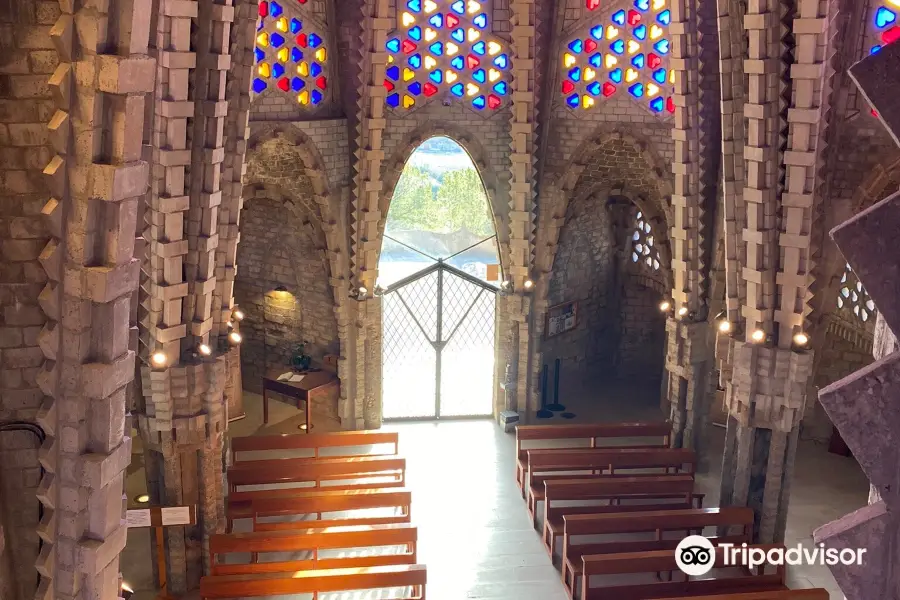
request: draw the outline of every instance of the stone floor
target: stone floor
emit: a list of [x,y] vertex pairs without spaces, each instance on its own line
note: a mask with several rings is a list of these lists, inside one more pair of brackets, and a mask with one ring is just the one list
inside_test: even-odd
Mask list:
[[[467,598],[490,600],[563,600],[565,596],[556,569],[551,566],[537,534],[529,524],[523,502],[514,483],[514,436],[503,432],[490,420],[429,423],[388,423],[385,428],[401,432],[401,452],[408,460],[408,482],[414,494],[412,518],[419,528],[420,561],[428,565],[428,596],[433,600],[459,600]],[[823,446],[804,441],[800,447],[789,517],[786,543],[812,546],[811,532],[818,526],[866,504],[867,481],[853,460],[828,454]],[[634,384],[604,384],[566,392],[566,408],[577,414],[575,421],[615,421],[660,418],[658,385],[639,387]],[[152,590],[148,531],[132,529],[122,561],[124,580],[140,592]],[[789,572],[791,587],[826,587],[834,600],[843,598],[826,567],[794,567]],[[271,402],[269,431],[294,432],[299,421],[296,409],[280,402]],[[261,428],[260,397],[247,394],[247,418],[232,424],[233,435],[248,435]],[[707,494],[706,506],[717,506],[720,463],[714,459],[711,472],[698,476],[698,487]],[[128,494],[131,499],[145,489],[139,453],[127,479]],[[716,428],[712,442],[716,456],[720,454],[725,430]],[[149,593],[138,593],[134,600],[153,596]],[[473,491],[468,498],[458,493],[465,489]]]

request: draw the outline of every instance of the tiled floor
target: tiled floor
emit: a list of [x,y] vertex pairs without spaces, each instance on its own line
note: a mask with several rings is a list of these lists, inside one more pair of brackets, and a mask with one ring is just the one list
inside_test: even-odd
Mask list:
[[[408,460],[408,481],[414,495],[412,520],[419,527],[420,561],[428,565],[428,596],[433,600],[563,600],[565,596],[556,569],[552,567],[536,532],[531,527],[514,481],[514,435],[504,433],[491,420],[388,424],[385,428],[401,432],[401,452]],[[866,504],[867,480],[852,460],[828,454],[822,446],[804,442],[799,450],[788,523],[787,544],[812,545],[811,534],[816,527]],[[568,390],[564,404],[583,421],[614,421],[660,418],[658,385],[639,388],[632,384],[603,384],[582,391]],[[147,589],[153,584],[149,571],[149,542],[144,531],[132,530],[122,562],[124,577],[135,589]],[[800,567],[790,570],[791,587],[826,587],[835,600],[843,598],[826,567]],[[698,476],[698,487],[707,494],[707,506],[717,505],[720,462],[713,459],[710,472]],[[232,431],[239,436],[252,433],[260,426],[258,397],[247,396],[248,419],[233,424]],[[296,409],[274,401],[271,407],[272,428],[292,430]],[[132,469],[127,484],[130,498],[143,490],[143,471],[138,462]],[[720,454],[725,430],[715,429],[713,443],[716,456]]]

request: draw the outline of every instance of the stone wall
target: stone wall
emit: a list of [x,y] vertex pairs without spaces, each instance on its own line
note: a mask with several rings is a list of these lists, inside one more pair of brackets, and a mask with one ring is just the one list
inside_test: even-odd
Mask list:
[[643,379],[656,379],[662,377],[664,366],[666,335],[665,322],[667,317],[658,309],[663,297],[655,283],[644,276],[630,271],[626,276],[622,286],[620,305],[620,336],[617,349],[616,374],[621,377],[639,376]]
[[[0,529],[4,529],[9,546],[7,556],[0,550],[0,562],[8,560],[13,570],[13,576],[7,588],[14,591],[12,597],[24,598],[33,596],[36,587],[38,574],[34,567],[38,554],[40,541],[36,532],[40,519],[40,505],[35,494],[41,480],[41,470],[38,461],[39,439],[28,431],[0,431]],[[3,582],[0,582],[0,598],[3,598]],[[4,565],[0,564],[0,575]]]

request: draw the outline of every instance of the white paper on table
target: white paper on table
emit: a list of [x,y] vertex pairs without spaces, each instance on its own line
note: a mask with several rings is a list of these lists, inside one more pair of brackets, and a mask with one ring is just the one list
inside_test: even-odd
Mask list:
[[161,509],[161,518],[163,526],[172,525],[185,525],[191,523],[191,516],[190,507],[166,507]]
[[304,379],[305,375],[301,375],[295,374],[290,377],[289,381],[294,383],[302,381]]
[[292,380],[293,374],[292,372],[285,372],[277,377],[277,381],[288,381]]
[[128,528],[139,527],[147,527],[151,526],[151,513],[150,509],[137,509],[133,510],[127,510],[126,515],[126,523]]

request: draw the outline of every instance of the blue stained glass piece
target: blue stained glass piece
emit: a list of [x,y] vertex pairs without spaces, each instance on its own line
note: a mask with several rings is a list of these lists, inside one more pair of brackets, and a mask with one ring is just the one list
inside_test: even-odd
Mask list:
[[644,87],[642,83],[637,83],[629,88],[629,93],[631,93],[634,97],[638,98],[643,97],[644,93]]
[[473,19],[473,24],[475,24],[478,28],[483,29],[487,26],[488,21],[486,13],[482,13],[478,15]]
[[476,108],[480,109],[484,108],[486,104],[485,97],[483,96],[479,96],[474,99],[473,100],[473,104]]
[[396,53],[400,51],[400,40],[397,38],[391,38],[386,42],[386,47],[389,52]]
[[653,79],[657,82],[661,84],[665,84],[667,77],[667,73],[665,69],[661,68],[653,72]]
[[418,82],[414,82],[408,86],[408,90],[412,95],[417,96],[421,94],[422,85]]
[[465,11],[465,4],[464,0],[459,0],[451,5],[451,9],[459,15],[463,15]]
[[292,18],[290,22],[290,30],[292,34],[296,34],[300,32],[303,28],[302,22],[296,18]]
[[258,21],[256,30],[259,31],[261,31],[264,27],[264,21],[263,19],[259,19]]
[[660,24],[668,26],[671,22],[671,13],[668,9],[663,11],[657,16],[657,20]]
[[387,76],[391,79],[395,81],[399,80],[400,74],[400,70],[397,65],[393,65],[388,67],[386,71]]
[[464,43],[465,37],[465,33],[462,28],[458,28],[451,33],[451,37],[459,43]]
[[451,93],[458,97],[462,97],[464,93],[464,87],[462,83],[457,83],[451,87]]
[[285,71],[284,67],[279,63],[275,63],[272,68],[272,73],[275,78],[279,78],[283,76]]
[[647,34],[647,27],[644,25],[640,25],[635,28],[633,32],[635,37],[640,40],[646,40]]
[[283,10],[280,4],[276,2],[272,1],[270,4],[270,15],[274,18],[280,17],[283,12]]
[[386,101],[388,105],[394,108],[398,108],[400,101],[399,94],[395,93],[388,96],[387,97]]
[[321,45],[322,41],[321,37],[314,33],[311,33],[308,38],[308,42],[310,47],[314,49]]
[[581,80],[581,70],[579,67],[575,67],[568,72],[568,77],[573,81],[577,82]]
[[649,10],[650,6],[650,0],[635,0],[634,6],[640,10],[645,12]]
[[292,80],[292,89],[298,92],[302,90],[305,86],[305,82],[301,79],[295,76]]
[[587,91],[592,95],[596,97],[600,95],[602,91],[601,83],[595,81],[587,86]]
[[598,68],[602,68],[602,56],[600,53],[596,53],[590,57],[589,61],[592,66]]
[[625,41],[620,39],[611,44],[612,51],[619,55],[623,55],[625,48]]
[[508,58],[506,54],[501,54],[494,59],[494,65],[501,69],[507,68],[509,63]]
[[626,12],[623,10],[621,10],[613,14],[612,18],[613,22],[619,25],[624,26],[626,21]]
[[291,49],[291,60],[294,62],[300,62],[304,56],[302,51],[299,48],[295,47]]
[[277,33],[274,32],[270,34],[270,45],[275,48],[278,48],[283,45],[285,41],[284,37]]
[[408,63],[412,68],[416,69],[420,68],[422,63],[422,59],[420,54],[415,54],[408,59]]
[[315,105],[319,104],[322,101],[323,97],[321,93],[317,90],[313,90],[311,95],[312,103]]
[[583,41],[580,39],[576,39],[571,42],[568,47],[572,52],[579,53],[583,52]]
[[440,69],[436,69],[429,74],[429,78],[435,83],[440,84],[443,80],[443,73]]
[[473,52],[479,55],[484,55],[486,51],[486,45],[484,41],[480,41],[472,46]]
[[410,0],[407,2],[407,6],[410,11],[418,13],[421,11],[421,0]]
[[568,97],[566,101],[569,106],[573,108],[578,108],[580,104],[580,96],[577,94],[573,94]]
[[623,74],[622,69],[618,68],[610,72],[609,76],[612,81],[616,83],[621,83],[623,79]]
[[890,24],[893,24],[897,19],[896,13],[885,7],[880,7],[876,13],[875,18],[875,23],[878,28],[883,28]]
[[322,73],[322,69],[320,65],[317,63],[312,63],[311,68],[311,76],[313,77],[317,77]]
[[639,54],[634,56],[632,60],[632,65],[637,68],[643,68],[645,65],[645,54]]
[[437,13],[429,19],[429,23],[435,28],[439,29],[443,27],[443,16],[441,13]]
[[458,70],[462,70],[464,67],[464,59],[460,56],[455,56],[451,61],[451,66]]
[[499,95],[506,95],[508,91],[508,87],[506,82],[501,81],[494,85],[493,90]]
[[252,86],[254,93],[260,94],[267,88],[267,84],[263,80],[259,78],[254,78],[253,84]]
[[669,41],[666,39],[662,39],[654,45],[654,49],[661,54],[669,54]]
[[664,101],[662,97],[657,97],[650,102],[650,106],[653,111],[658,113],[663,111],[665,105]]
[[443,44],[440,42],[434,42],[429,48],[432,54],[436,56],[441,56],[443,53]]
[[416,41],[421,41],[422,37],[422,32],[421,27],[415,26],[409,30],[408,34],[410,38]]
[[484,83],[486,80],[486,74],[483,68],[478,70],[474,71],[472,75],[473,79],[479,83]]
[[597,40],[603,40],[604,29],[603,25],[598,25],[591,28],[590,33],[593,38]]
[[878,45],[874,46],[873,46],[870,51],[870,54],[874,54],[878,52],[882,49],[882,46]]
[[265,59],[265,52],[259,48],[255,48],[255,56],[256,62],[259,62]]

